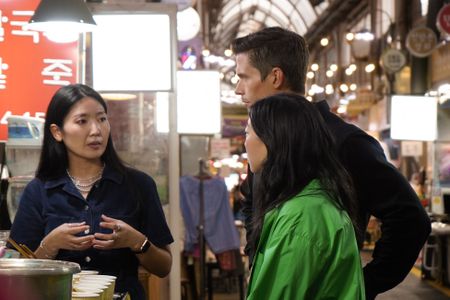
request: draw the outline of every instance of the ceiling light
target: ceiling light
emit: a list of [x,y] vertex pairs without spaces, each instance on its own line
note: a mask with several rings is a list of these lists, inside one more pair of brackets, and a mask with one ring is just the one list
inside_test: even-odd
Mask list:
[[320,44],[324,47],[326,47],[329,43],[329,42],[328,38],[323,38],[320,40]]
[[343,83],[344,84],[341,84],[339,88],[340,88],[340,90],[344,93],[348,92],[349,89],[347,84]]
[[205,56],[205,57],[210,55],[210,50],[208,49],[203,49],[202,51],[202,55]]
[[354,34],[354,39],[357,40],[370,41],[374,40],[374,34],[367,29],[362,29],[362,30]]
[[77,32],[79,33],[92,31],[96,26],[96,24],[91,13],[83,0],[42,0],[36,9],[34,14],[27,25],[26,24],[25,29],[30,30],[50,32]]
[[350,42],[351,41],[355,38],[355,37],[354,33],[350,32],[346,34],[346,40]]
[[319,65],[316,63],[315,63],[311,65],[311,70],[313,71],[317,71],[319,69]]
[[177,12],[177,36],[179,41],[186,41],[196,37],[200,30],[201,24],[201,20],[199,15],[197,11],[192,7],[188,7],[182,11]]
[[365,70],[367,73],[370,73],[375,70],[375,65],[373,63],[369,63],[371,64],[366,65]]
[[224,51],[224,55],[227,57],[231,57],[233,55],[233,51],[230,49],[225,49]]
[[133,94],[125,93],[101,93],[102,98],[103,98],[106,100],[114,101],[118,101],[133,100],[137,98],[137,95]]

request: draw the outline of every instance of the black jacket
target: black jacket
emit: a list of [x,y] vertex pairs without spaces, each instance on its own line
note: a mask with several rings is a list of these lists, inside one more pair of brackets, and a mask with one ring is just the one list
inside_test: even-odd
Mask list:
[[[364,267],[364,276],[367,299],[374,299],[376,295],[392,288],[401,282],[410,271],[417,257],[431,230],[430,221],[417,196],[404,176],[386,160],[383,150],[376,140],[357,127],[347,123],[331,112],[326,101],[320,101],[316,106],[334,136],[338,151],[339,158],[353,179],[359,207],[359,228],[364,232],[371,214],[381,221],[382,237],[377,241],[373,254],[373,260]],[[247,178],[243,185],[242,191],[245,196],[243,209],[248,238],[251,230],[250,226],[252,210],[253,187],[255,183],[254,176],[250,171]],[[251,261],[254,250],[247,246],[246,251]],[[362,246],[363,236],[358,236],[358,243]]]

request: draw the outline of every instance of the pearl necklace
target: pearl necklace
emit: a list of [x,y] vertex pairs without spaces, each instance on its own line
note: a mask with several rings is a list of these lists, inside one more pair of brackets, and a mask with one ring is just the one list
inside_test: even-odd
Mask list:
[[71,175],[68,169],[66,169],[67,174],[77,189],[82,193],[88,193],[96,182],[101,179],[103,172],[104,168],[104,164],[101,169],[98,174],[97,174],[92,177],[85,179],[76,178]]

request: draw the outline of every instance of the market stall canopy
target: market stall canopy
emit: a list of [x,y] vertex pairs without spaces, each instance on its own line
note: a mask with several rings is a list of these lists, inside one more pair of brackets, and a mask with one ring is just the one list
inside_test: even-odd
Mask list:
[[[264,27],[277,26],[288,28],[300,34],[304,35],[307,31],[309,26],[313,24],[321,13],[328,7],[330,1],[288,0],[245,0],[241,1],[237,0],[225,1],[218,16],[218,20],[217,24],[213,30],[213,41],[230,41],[235,38],[246,35]],[[320,2],[320,4],[313,6],[314,2]]]
[[265,27],[275,26],[279,26],[290,29],[306,37],[309,43],[315,39],[318,34],[329,30],[335,20],[334,15],[343,18],[347,12],[361,2],[360,0],[353,0],[344,2],[333,0],[235,0],[225,1],[216,0],[212,1],[208,1],[208,7],[203,8],[208,12],[208,24],[210,28],[205,28],[205,31],[210,33],[204,37],[205,46],[218,53],[228,48],[234,38],[241,37]]

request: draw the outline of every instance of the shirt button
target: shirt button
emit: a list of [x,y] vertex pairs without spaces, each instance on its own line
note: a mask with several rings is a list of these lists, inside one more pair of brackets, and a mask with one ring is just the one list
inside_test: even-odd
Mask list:
[[90,231],[89,228],[84,231],[85,234],[89,234]]
[[89,210],[89,206],[87,204],[84,208],[85,211]]
[[88,256],[86,256],[85,259],[85,261],[89,263],[91,260],[92,259]]

